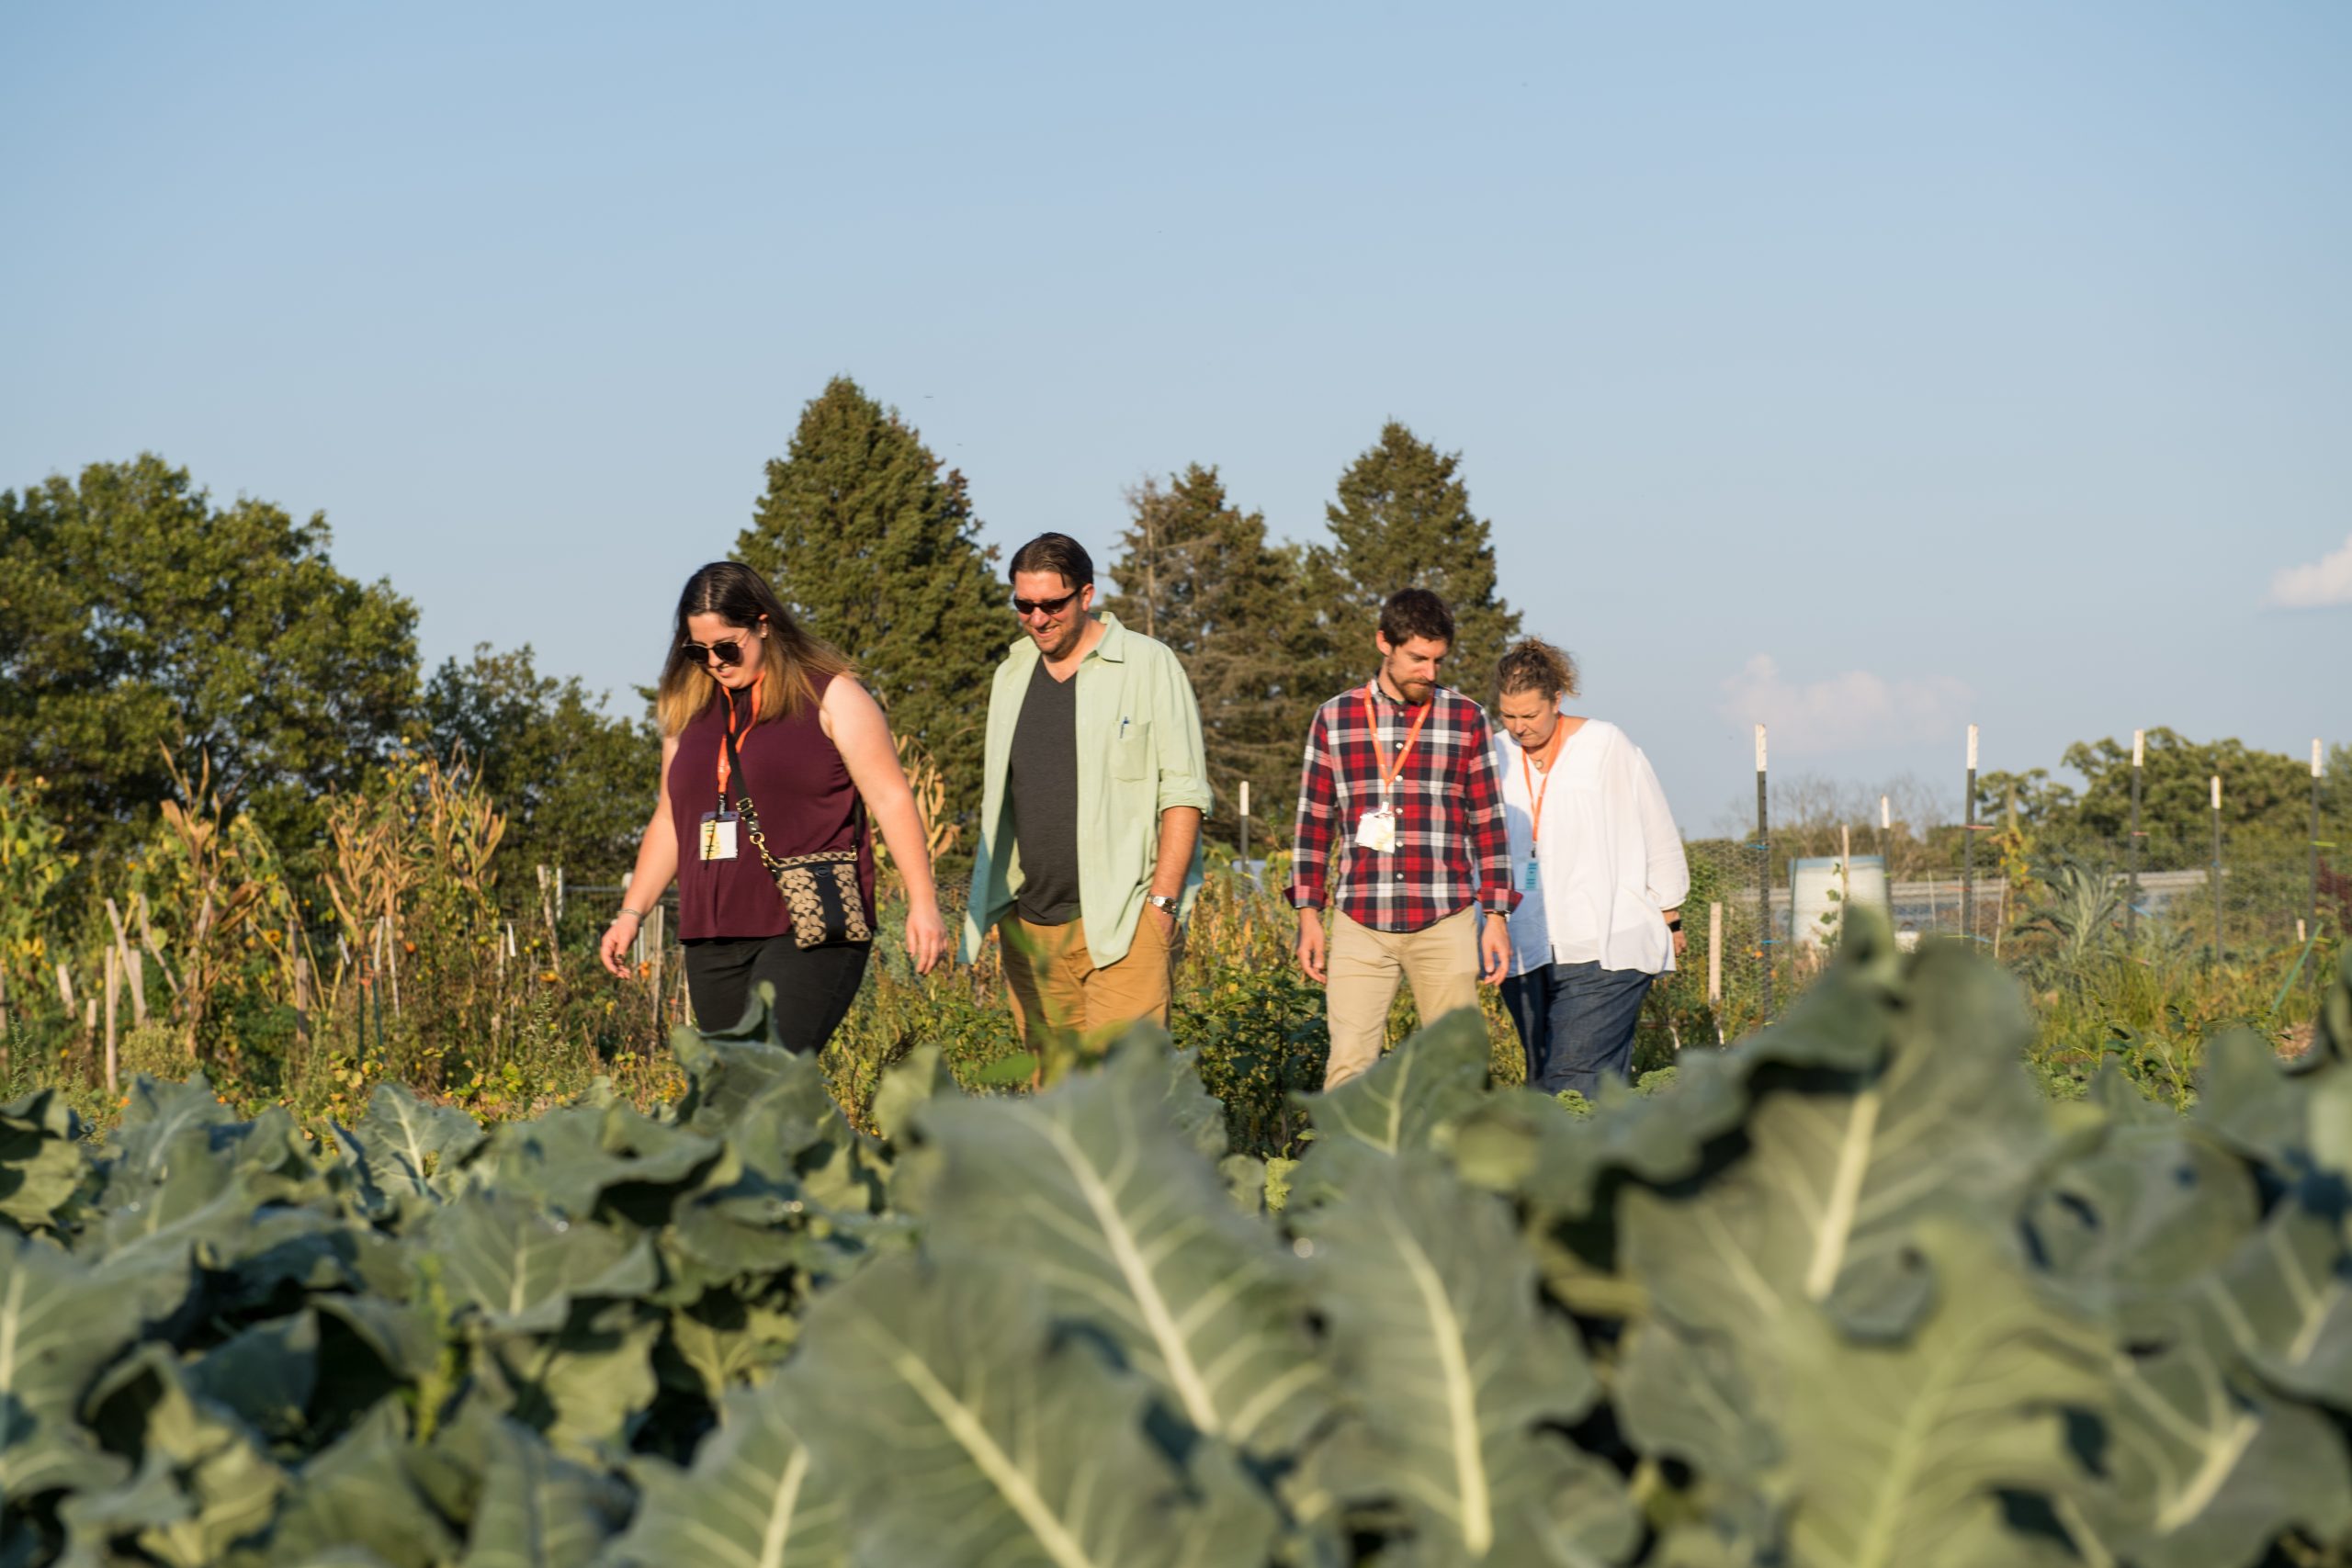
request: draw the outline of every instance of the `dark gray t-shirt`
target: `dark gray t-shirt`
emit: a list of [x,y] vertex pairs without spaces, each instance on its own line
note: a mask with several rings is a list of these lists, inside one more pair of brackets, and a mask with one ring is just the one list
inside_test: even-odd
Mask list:
[[1076,680],[1056,681],[1041,659],[1032,675],[1012,738],[1009,781],[1013,832],[1024,881],[1015,899],[1019,917],[1037,925],[1058,925],[1077,919],[1080,913],[1078,838],[1078,795],[1075,720]]

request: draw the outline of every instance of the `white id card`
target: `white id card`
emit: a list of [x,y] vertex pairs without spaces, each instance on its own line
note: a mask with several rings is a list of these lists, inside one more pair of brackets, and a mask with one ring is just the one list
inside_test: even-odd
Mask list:
[[1356,845],[1379,852],[1392,852],[1396,845],[1396,816],[1394,810],[1383,807],[1366,811],[1360,819],[1355,840]]
[[738,857],[737,834],[740,818],[731,812],[705,813],[701,818],[700,858],[705,862],[730,860]]

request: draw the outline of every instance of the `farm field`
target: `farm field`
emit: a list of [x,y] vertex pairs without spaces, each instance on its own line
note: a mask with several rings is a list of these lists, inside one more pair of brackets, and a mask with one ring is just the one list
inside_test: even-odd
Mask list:
[[2062,1102],[2025,1066],[2034,1025],[2011,978],[1951,943],[1905,955],[1866,918],[1784,1021],[1587,1115],[1492,1080],[1492,1035],[1466,1012],[1409,1039],[1370,1076],[1298,1110],[1298,1160],[1235,1148],[1204,1041],[1182,1052],[1147,1032],[1038,1095],[967,1095],[932,1044],[890,1066],[852,1124],[814,1062],[763,1043],[763,1025],[674,1039],[680,1096],[650,1114],[610,1090],[490,1126],[386,1082],[321,1137],[281,1107],[240,1117],[202,1082],[134,1084],[108,1136],[92,1142],[56,1090],[18,1098],[0,1117],[0,1489],[9,1563],[1134,1563],[2219,1564],[2336,1562],[2352,1528],[2341,1117],[2352,1083],[2352,970],[2327,993],[2312,1050],[2291,1066],[2251,1031],[2216,1035],[2189,1114],[2155,1102],[2114,1065]]
[[[1400,1041],[1376,1073],[1323,1098],[1321,995],[1295,975],[1278,857],[1250,874],[1219,853],[1189,926],[1174,1029],[1035,1063],[1018,1049],[991,962],[919,980],[887,935],[851,1021],[819,1059],[777,1051],[760,1016],[717,1032],[684,1025],[676,953],[656,933],[628,980],[594,969],[586,948],[603,901],[539,874],[516,900],[494,875],[499,815],[467,778],[415,759],[393,789],[334,802],[331,857],[309,897],[251,825],[178,803],[84,944],[55,922],[35,939],[117,981],[109,1009],[15,1007],[0,1113],[0,1563],[1010,1563],[2265,1564],[2338,1562],[2352,1535],[2339,1119],[2352,993],[2334,946],[2239,941],[2219,958],[2154,920],[2132,943],[2066,913],[2100,888],[2027,886],[2004,948],[1933,937],[1911,951],[1860,908],[1775,967],[1776,1017],[1761,1021],[1754,949],[1710,1004],[1704,954],[1653,994],[1630,1090],[1593,1106],[1527,1094],[1510,1028],[1492,1004]],[[17,810],[16,866],[41,863],[39,814]]]

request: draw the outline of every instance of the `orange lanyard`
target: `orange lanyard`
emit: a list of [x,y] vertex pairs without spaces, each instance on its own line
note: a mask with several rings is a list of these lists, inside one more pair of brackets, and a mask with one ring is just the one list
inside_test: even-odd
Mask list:
[[[1382,763],[1382,797],[1384,807],[1390,801],[1394,783],[1401,771],[1434,704],[1434,695],[1418,710],[1393,763]],[[1376,758],[1380,749],[1380,728],[1374,703],[1374,684],[1368,682],[1363,695],[1363,705]]]
[[1543,790],[1535,789],[1529,752],[1523,748],[1520,749],[1523,777],[1532,801],[1531,858],[1536,853],[1540,845],[1541,822],[1544,803],[1555,770],[1557,751],[1564,739],[1564,733],[1555,719],[1555,732],[1546,744]]
[[[732,759],[737,751],[736,716],[731,690],[721,685],[720,694],[727,710],[727,737],[718,757],[717,767],[717,780],[720,807],[723,812],[732,772]],[[746,741],[758,718],[760,692],[765,675],[763,669],[751,689],[752,698],[750,713],[742,727],[742,739]]]

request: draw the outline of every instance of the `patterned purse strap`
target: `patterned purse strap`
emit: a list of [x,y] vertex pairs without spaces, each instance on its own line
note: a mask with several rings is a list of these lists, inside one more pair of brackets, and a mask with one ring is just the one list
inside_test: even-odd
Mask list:
[[[741,781],[737,807],[745,825],[746,835],[756,849],[773,881],[775,874],[788,868],[788,863],[775,856],[769,849],[748,789],[748,773],[742,768],[731,731],[723,738],[731,776]],[[862,795],[853,784],[853,844],[847,852],[819,852],[826,855],[858,854],[858,843],[867,829]],[[792,857],[797,861],[811,857]]]

